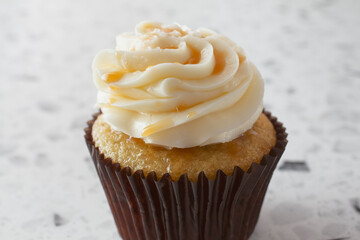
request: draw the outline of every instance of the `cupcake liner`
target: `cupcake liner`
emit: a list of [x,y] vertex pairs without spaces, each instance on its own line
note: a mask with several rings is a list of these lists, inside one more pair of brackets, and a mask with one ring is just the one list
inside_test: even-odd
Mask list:
[[125,240],[152,240],[156,239],[183,240],[202,239],[207,240],[230,239],[245,240],[251,235],[257,222],[264,197],[273,172],[287,144],[287,134],[282,124],[268,112],[264,112],[276,129],[277,142],[268,155],[264,156],[260,164],[254,163],[246,173],[238,167],[234,167],[233,174],[229,176],[219,169],[214,180],[209,180],[202,171],[198,176],[198,180],[192,183],[184,173],[176,182],[172,180],[170,174],[165,174],[159,180],[155,172],[151,172],[145,177],[143,171],[132,172],[129,167],[123,167],[118,163],[112,163],[111,159],[105,157],[94,144],[91,133],[93,124],[99,114],[94,114],[92,120],[88,121],[88,126],[85,130],[85,139],[106,195],[120,235]]

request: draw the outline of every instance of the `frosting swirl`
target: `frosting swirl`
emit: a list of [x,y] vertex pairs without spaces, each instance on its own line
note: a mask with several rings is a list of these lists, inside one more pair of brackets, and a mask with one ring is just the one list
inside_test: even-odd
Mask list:
[[256,68],[247,60],[242,49],[226,37],[206,29],[198,29],[194,31],[186,27],[175,24],[167,25],[155,22],[142,22],[136,26],[135,35],[127,32],[116,37],[116,50],[103,50],[97,54],[93,62],[93,74],[95,83],[99,91],[97,101],[103,113],[103,118],[114,130],[118,130],[132,137],[141,138],[147,143],[170,147],[183,148],[230,141],[250,129],[261,113],[264,88],[262,79]]

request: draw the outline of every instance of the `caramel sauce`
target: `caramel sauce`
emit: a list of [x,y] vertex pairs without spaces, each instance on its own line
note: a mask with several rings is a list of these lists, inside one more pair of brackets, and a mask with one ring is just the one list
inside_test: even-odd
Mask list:
[[170,119],[164,119],[160,121],[153,124],[149,125],[143,129],[142,136],[145,137],[150,135],[156,132],[165,128],[173,126],[173,121]]
[[178,49],[178,46],[174,46],[162,47],[160,46],[161,49]]
[[238,54],[239,62],[240,65],[244,60],[245,62],[246,56],[242,55],[240,55]]
[[123,77],[124,74],[128,72],[124,71],[115,71],[113,72],[107,73],[106,76],[105,82],[107,83],[111,83],[116,82]]
[[225,67],[225,59],[223,53],[219,52],[214,50],[215,64],[212,74],[217,74],[221,72]]
[[183,64],[195,64],[199,63],[201,58],[201,54],[200,52],[196,50],[191,47],[189,47],[191,51],[191,57]]
[[180,105],[176,107],[176,111],[179,112],[185,111],[186,110],[190,108],[189,106],[181,105]]

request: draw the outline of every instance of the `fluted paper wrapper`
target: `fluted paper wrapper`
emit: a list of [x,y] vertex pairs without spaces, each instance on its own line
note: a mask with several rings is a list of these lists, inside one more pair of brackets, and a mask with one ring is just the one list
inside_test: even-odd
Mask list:
[[260,164],[253,163],[247,173],[235,166],[232,176],[228,176],[218,169],[215,179],[209,180],[203,172],[200,173],[196,182],[191,182],[185,173],[175,182],[168,173],[158,179],[153,171],[145,177],[142,170],[134,172],[128,167],[113,163],[111,159],[105,157],[94,144],[91,133],[93,124],[99,114],[95,114],[85,130],[85,138],[91,155],[106,195],[120,235],[125,240],[153,240],[157,239],[180,240],[226,240],[230,239],[243,240],[248,239],[255,227],[266,191],[273,172],[287,144],[287,135],[282,124],[268,112],[264,112],[274,125],[277,135],[277,143],[268,155],[264,156]]

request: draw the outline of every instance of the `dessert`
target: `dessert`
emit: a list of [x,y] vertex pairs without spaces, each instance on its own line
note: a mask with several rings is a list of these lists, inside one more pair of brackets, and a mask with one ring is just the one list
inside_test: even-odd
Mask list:
[[277,162],[286,146],[286,131],[279,122],[263,109],[262,101],[264,89],[264,83],[256,67],[249,61],[240,47],[227,38],[207,29],[192,30],[177,24],[166,25],[154,22],[142,22],[136,26],[136,33],[123,33],[116,38],[116,49],[104,50],[97,54],[93,63],[94,81],[99,91],[97,103],[101,110],[88,125],[85,137],[106,194],[121,236],[126,239],[247,239],[252,232],[256,223],[267,186]]

